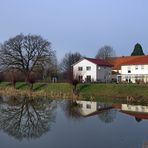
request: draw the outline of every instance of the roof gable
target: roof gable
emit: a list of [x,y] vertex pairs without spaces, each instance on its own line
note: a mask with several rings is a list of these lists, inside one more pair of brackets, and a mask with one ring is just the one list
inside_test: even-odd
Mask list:
[[87,60],[92,63],[96,65],[103,66],[111,67],[114,66],[104,60],[100,59],[88,58],[85,57],[79,60],[79,61],[74,64],[73,65],[73,66],[85,59],[86,60]]

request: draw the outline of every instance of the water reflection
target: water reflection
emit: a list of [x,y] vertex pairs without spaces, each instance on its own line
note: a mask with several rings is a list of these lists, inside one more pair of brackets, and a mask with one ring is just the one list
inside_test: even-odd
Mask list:
[[82,115],[81,117],[81,108],[79,104],[78,105],[77,101],[73,100],[69,100],[71,101],[67,101],[62,104],[62,107],[64,111],[66,116],[70,119],[77,120],[81,119]]
[[148,148],[148,141],[146,141],[145,143],[144,141],[142,148]]
[[129,117],[134,117],[136,122],[139,122],[143,120],[144,119],[148,119],[148,106],[139,105],[125,104],[117,104],[105,103],[90,101],[83,101],[69,100],[71,101],[66,101],[63,106],[64,111],[66,115],[69,119],[77,119],[77,120],[81,119],[85,117],[89,117],[91,116],[98,115],[99,118],[102,122],[106,123],[110,123],[112,122],[116,119],[116,115],[117,111],[121,112],[122,113],[131,116]]
[[139,122],[143,120],[144,119],[146,119],[147,121],[148,117],[148,106],[139,105],[125,104],[113,104],[113,107],[117,109],[122,113],[131,116],[129,117],[134,117],[135,119],[135,121]]
[[54,111],[56,107],[56,105],[53,100],[48,100],[39,98],[33,99],[26,97],[8,97],[4,96],[0,98],[0,129],[4,131],[6,133],[16,138],[17,139],[21,140],[24,138],[30,139],[31,138],[37,138],[41,136],[50,130],[51,127],[53,122],[55,121],[55,113]]
[[102,114],[98,114],[99,119],[103,122],[106,123],[112,123],[116,118],[116,116],[117,110],[109,109],[110,110],[105,110],[107,111],[100,113]]
[[91,116],[98,115],[99,118],[102,122],[107,123],[113,122],[113,121],[116,117],[116,110],[113,109],[112,104],[103,103],[91,101],[81,101],[72,100],[65,102],[65,104],[63,106],[64,111],[66,115],[69,119],[75,119],[79,120],[85,117],[89,117]]
[[[68,141],[73,142],[72,146],[74,147],[76,142],[79,141],[76,147],[92,147],[88,144],[94,143],[95,146],[108,147],[112,144],[118,145],[118,147],[126,147],[131,144],[133,148],[136,144],[143,145],[147,145],[147,133],[146,129],[148,122],[139,122],[148,119],[148,106],[128,104],[117,104],[101,102],[89,101],[69,100],[63,100],[55,101],[47,99],[41,98],[32,99],[25,97],[4,97],[0,97],[0,129],[9,135],[14,137],[16,139],[22,140],[21,143],[25,142],[21,139],[29,139],[43,137],[40,139],[36,140],[37,142],[41,141],[40,144],[46,143],[51,144],[52,147],[56,147],[55,145],[66,147],[70,147],[71,143],[66,142]],[[80,121],[80,120],[85,122],[73,122],[73,120]],[[106,141],[109,141],[109,145],[107,145]],[[88,142],[93,139],[92,143]],[[11,140],[7,137],[7,141]],[[82,141],[86,141],[79,145]],[[129,119],[134,117],[134,120]],[[112,123],[110,127],[109,123]],[[53,124],[55,125],[53,129]],[[41,136],[44,134],[46,136]],[[49,134],[45,133],[49,132]],[[136,134],[134,135],[134,131]],[[88,136],[85,135],[92,135]]]

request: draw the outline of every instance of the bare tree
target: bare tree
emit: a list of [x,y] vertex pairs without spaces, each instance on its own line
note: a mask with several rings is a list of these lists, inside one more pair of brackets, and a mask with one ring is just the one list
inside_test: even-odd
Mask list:
[[11,82],[13,86],[14,89],[16,84],[16,83],[24,79],[21,72],[16,69],[11,69],[13,68],[9,69],[8,70],[4,72],[5,78],[5,80]]
[[50,60],[50,63],[44,63],[41,73],[42,73],[43,80],[46,80],[51,81],[53,77],[55,78],[56,77],[57,78],[59,70],[57,59],[56,55],[53,55]]
[[60,65],[61,69],[64,74],[65,76],[66,74],[66,79],[69,80],[71,80],[73,78],[72,65],[78,61],[79,61],[81,57],[82,57],[80,53],[76,52],[77,53],[73,53],[69,52],[70,53],[66,53]]
[[108,60],[112,57],[115,56],[115,52],[111,46],[106,45],[104,46],[99,49],[97,54],[95,58],[100,59]]
[[3,42],[5,43],[1,45],[0,52],[1,57],[0,59],[0,63],[3,69],[7,69],[11,68],[19,70],[25,75],[27,81],[30,73],[37,70],[46,62],[50,62],[50,58],[54,55],[55,52],[51,49],[51,43],[46,40],[44,40],[41,36],[33,35],[26,35],[21,34],[9,39],[10,40]]
[[107,109],[109,110],[106,110],[102,112],[99,114],[98,115],[99,119],[103,122],[105,123],[109,123],[113,122],[116,117],[116,115],[117,111],[112,109]]
[[0,72],[0,82],[4,80],[4,77],[2,72]]

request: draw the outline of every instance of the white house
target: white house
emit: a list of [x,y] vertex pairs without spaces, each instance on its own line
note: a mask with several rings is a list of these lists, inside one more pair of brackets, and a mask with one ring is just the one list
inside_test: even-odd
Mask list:
[[92,82],[107,82],[111,81],[111,77],[112,65],[105,61],[100,59],[87,58],[83,58],[77,62],[71,66],[73,66],[73,75],[75,79],[79,79],[79,81]]
[[138,82],[137,83],[141,82],[146,83],[148,83],[148,56],[143,56],[136,58],[130,61],[126,62],[125,63],[121,65],[121,75],[117,76],[120,77],[121,81],[125,81],[134,83]]

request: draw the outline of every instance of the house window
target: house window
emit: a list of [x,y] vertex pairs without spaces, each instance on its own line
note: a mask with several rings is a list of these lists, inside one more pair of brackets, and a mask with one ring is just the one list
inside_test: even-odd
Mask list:
[[138,70],[138,65],[135,65],[135,69]]
[[88,71],[92,70],[91,69],[91,66],[87,66],[86,69]]
[[83,67],[78,67],[78,71],[82,71],[83,69]]
[[128,66],[128,70],[131,70],[131,68],[132,67]]
[[86,80],[87,82],[91,82],[91,75],[87,75]]
[[89,104],[87,104],[86,107],[87,109],[91,109],[91,105]]
[[128,73],[131,73],[131,70],[128,70]]
[[141,69],[144,69],[144,65],[141,65]]

